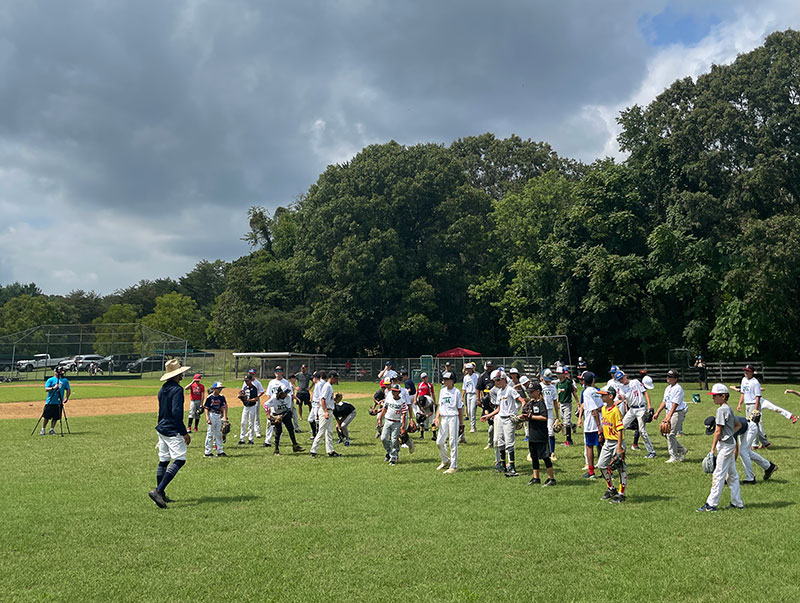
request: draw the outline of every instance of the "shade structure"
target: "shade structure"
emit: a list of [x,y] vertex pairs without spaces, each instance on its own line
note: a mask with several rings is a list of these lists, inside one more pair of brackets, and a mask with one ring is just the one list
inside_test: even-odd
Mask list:
[[461,347],[457,347],[438,353],[436,357],[478,357],[483,355],[478,352]]

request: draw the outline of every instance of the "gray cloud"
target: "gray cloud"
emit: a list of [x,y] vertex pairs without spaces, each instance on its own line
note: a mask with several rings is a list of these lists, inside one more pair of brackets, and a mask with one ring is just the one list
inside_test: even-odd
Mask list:
[[[328,163],[345,161],[366,144],[394,139],[406,144],[442,142],[487,131],[551,142],[560,153],[590,161],[608,151],[610,113],[637,95],[652,73],[659,50],[649,44],[656,16],[669,6],[670,16],[696,11],[703,20],[741,18],[743,2],[716,9],[717,3],[617,0],[602,3],[459,0],[391,2],[362,0],[267,2],[255,0],[76,2],[13,2],[0,11],[0,201],[5,223],[0,229],[0,282],[35,280],[45,291],[62,293],[77,287],[107,292],[145,278],[182,275],[201,259],[232,259],[248,251],[239,238],[246,229],[246,209],[251,205],[287,205],[304,192]],[[769,6],[780,15],[787,3],[774,0]]]

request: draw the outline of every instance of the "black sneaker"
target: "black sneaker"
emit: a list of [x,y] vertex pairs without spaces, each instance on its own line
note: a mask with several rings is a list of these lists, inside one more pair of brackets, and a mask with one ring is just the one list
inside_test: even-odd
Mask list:
[[163,492],[162,497],[166,503],[174,503],[175,501],[167,496],[165,492],[164,494]]
[[742,510],[745,507],[741,506],[737,506],[732,503],[730,503],[727,508],[730,509]]
[[777,470],[777,466],[773,463],[771,461],[770,465],[765,471],[763,479],[765,481],[769,480],[773,473]]
[[254,443],[254,441],[253,440],[249,440],[248,443],[248,445],[253,445]]
[[527,485],[533,485],[541,483],[541,479],[539,478],[532,478],[528,483]]
[[609,500],[609,503],[614,504],[618,504],[626,501],[626,497],[624,494],[618,493]]
[[217,454],[217,457],[226,457],[229,455],[225,454],[227,453],[221,452]]
[[389,463],[392,467],[393,466],[397,464],[397,461],[394,460],[390,460]]
[[204,456],[207,457],[211,457],[214,456],[210,453],[204,453]]
[[384,462],[389,462],[390,460],[390,456],[388,453],[385,455]]
[[273,454],[273,455],[277,456],[281,454],[280,453],[278,449],[276,448]]
[[317,456],[317,454],[312,452],[310,454],[311,459],[312,458],[316,458]]
[[756,480],[754,479],[752,480],[742,480],[740,483],[743,485],[754,485],[756,484]]
[[149,492],[149,496],[158,507],[163,509],[167,508],[167,504],[163,497],[156,488]]
[[245,443],[245,441],[243,440],[239,440],[238,443],[238,445],[244,445]]
[[556,480],[552,478],[548,478],[542,486],[543,487],[547,487],[556,485]]
[[618,491],[614,488],[608,488],[604,494],[601,498],[601,500],[608,500],[612,498],[618,494]]
[[339,453],[335,451],[328,454],[329,457],[340,457],[343,456]]
[[[270,443],[265,442],[263,446],[266,447],[272,447],[272,444]],[[252,445],[252,442],[248,442],[251,443]]]
[[505,473],[506,478],[507,477],[515,477],[519,475],[514,466],[511,466]]
[[297,453],[298,452],[303,452],[305,449],[301,446],[298,444],[294,445],[293,446],[293,452]]

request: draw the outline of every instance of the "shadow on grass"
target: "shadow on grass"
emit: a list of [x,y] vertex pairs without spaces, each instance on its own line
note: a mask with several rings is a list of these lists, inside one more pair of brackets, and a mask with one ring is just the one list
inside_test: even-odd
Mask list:
[[239,495],[237,496],[207,496],[176,501],[170,504],[176,504],[196,505],[210,503],[230,503],[256,500],[262,497],[254,495]]
[[745,503],[745,508],[783,508],[797,504],[793,501],[770,501],[772,502],[749,503]]
[[636,504],[641,503],[646,503],[662,501],[669,501],[674,499],[674,497],[655,494],[651,495],[637,495],[627,500],[627,502]]

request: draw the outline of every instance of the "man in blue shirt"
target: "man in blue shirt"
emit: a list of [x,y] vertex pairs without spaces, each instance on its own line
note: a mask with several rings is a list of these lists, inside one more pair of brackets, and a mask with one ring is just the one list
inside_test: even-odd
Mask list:
[[191,438],[183,421],[184,405],[184,389],[179,385],[183,375],[191,367],[182,367],[179,360],[171,359],[166,362],[164,375],[160,379],[164,384],[158,394],[159,408],[158,423],[155,429],[158,434],[158,448],[159,462],[157,470],[157,488],[149,492],[150,498],[161,508],[166,508],[168,502],[173,502],[166,495],[165,489],[186,461],[186,446],[190,443]]
[[45,436],[48,421],[51,421],[50,435],[56,435],[55,430],[56,422],[60,420],[63,406],[68,400],[71,394],[71,390],[69,382],[64,376],[65,368],[58,366],[54,368],[54,376],[48,379],[45,384],[45,389],[47,396],[42,416],[44,420],[40,435]]

